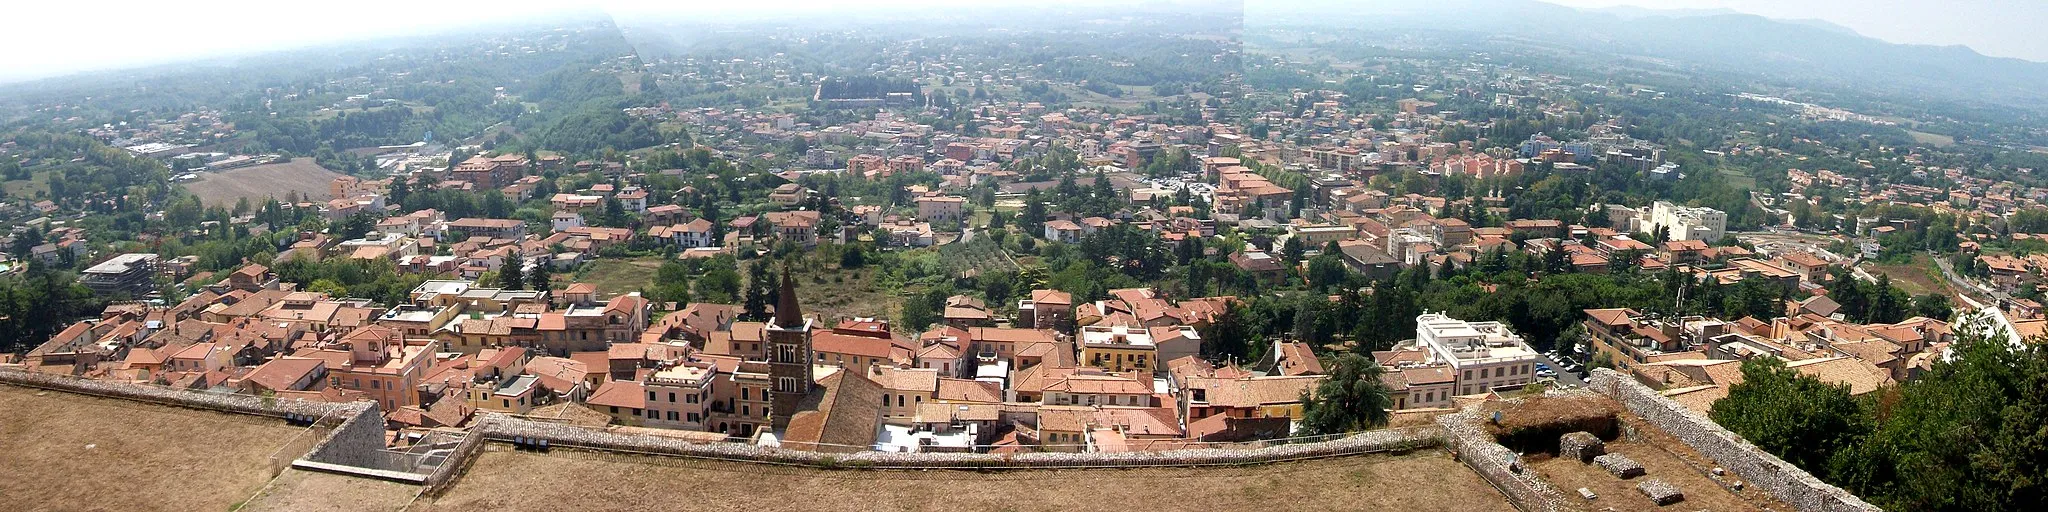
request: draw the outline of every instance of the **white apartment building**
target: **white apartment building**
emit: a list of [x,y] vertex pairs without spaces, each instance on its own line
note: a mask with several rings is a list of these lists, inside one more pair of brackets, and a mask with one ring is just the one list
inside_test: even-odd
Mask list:
[[1645,233],[1654,233],[1657,228],[1662,227],[1667,228],[1670,240],[1698,240],[1710,243],[1716,242],[1726,234],[1726,213],[1712,208],[1679,206],[1667,201],[1655,201],[1646,212],[1639,210],[1635,231]]
[[1500,322],[1468,322],[1452,318],[1440,313],[1425,313],[1417,318],[1416,346],[1427,352],[1425,363],[1449,365],[1455,380],[1454,389],[1458,395],[1480,394],[1496,388],[1521,386],[1536,381],[1534,365],[1537,361],[1537,352]]

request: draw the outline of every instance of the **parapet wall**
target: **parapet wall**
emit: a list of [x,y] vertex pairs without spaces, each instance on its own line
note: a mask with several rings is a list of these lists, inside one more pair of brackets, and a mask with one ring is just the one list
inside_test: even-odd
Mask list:
[[293,415],[319,419],[324,423],[337,422],[353,414],[360,404],[317,402],[294,399],[282,399],[240,394],[214,393],[147,385],[93,380],[69,376],[43,374],[8,368],[0,368],[0,384],[8,384],[104,397],[140,401],[172,406],[283,418]]
[[1523,512],[1558,512],[1579,510],[1558,488],[1540,479],[1537,475],[1520,464],[1518,454],[1497,442],[1493,436],[1482,429],[1478,412],[1466,411],[1437,417],[1437,423],[1444,428],[1444,441],[1462,462],[1490,483]]
[[1748,484],[1768,492],[1775,498],[1803,512],[1876,511],[1881,510],[1844,490],[1821,481],[1807,472],[1757,447],[1699,413],[1695,412],[1628,377],[1608,369],[1597,369],[1589,381],[1588,388],[1611,397],[1648,422],[1737,474],[1748,479]]
[[1282,445],[1253,449],[1196,449],[1153,452],[1029,453],[1012,454],[859,452],[834,454],[731,443],[696,443],[658,436],[622,434],[572,426],[532,421],[489,412],[472,434],[493,441],[533,444],[545,439],[549,446],[827,468],[904,469],[1016,469],[1221,466],[1245,465],[1419,449],[1442,445],[1441,431],[1431,428],[1372,431],[1332,441]]

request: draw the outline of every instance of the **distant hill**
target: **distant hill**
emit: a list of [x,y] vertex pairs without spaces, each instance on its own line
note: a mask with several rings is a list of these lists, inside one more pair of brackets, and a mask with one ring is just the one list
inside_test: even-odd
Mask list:
[[1583,10],[1531,0],[1446,0],[1427,2],[1368,2],[1363,6],[1348,2],[1313,0],[1305,2],[1255,1],[1246,5],[1246,25],[1327,25],[1354,28],[1464,31],[1519,38],[1584,51],[1651,56],[1819,87],[1852,87],[1872,92],[1948,100],[1974,99],[2048,112],[2048,63],[1985,56],[1966,47],[1895,44],[1863,36],[1845,27],[1817,20],[1780,20],[1716,10],[1664,11],[1636,8]]

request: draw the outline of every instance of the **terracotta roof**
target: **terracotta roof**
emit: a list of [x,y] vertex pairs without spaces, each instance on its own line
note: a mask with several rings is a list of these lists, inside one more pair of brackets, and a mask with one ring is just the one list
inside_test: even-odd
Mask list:
[[937,382],[936,398],[940,400],[955,401],[996,403],[1003,401],[1004,397],[1003,391],[998,383],[994,382],[949,378],[939,378]]
[[882,387],[855,372],[837,371],[818,381],[815,390],[798,406],[799,412],[792,416],[781,440],[785,446],[837,452],[865,451],[875,443],[880,417],[879,401],[884,394]]
[[1787,362],[1787,367],[1829,383],[1849,385],[1851,395],[1861,395],[1893,383],[1889,373],[1865,361],[1848,357],[1830,357]]
[[930,393],[938,390],[939,380],[937,369],[902,369],[890,367],[881,367],[869,374],[870,378],[884,389],[895,391],[904,391]]
[[637,381],[619,381],[615,380],[606,382],[587,398],[585,402],[594,406],[602,406],[641,409],[645,407],[646,397],[642,383]]
[[325,361],[313,358],[281,357],[256,367],[244,377],[245,382],[250,382],[268,390],[294,390],[293,385],[310,374],[322,371],[325,367]]

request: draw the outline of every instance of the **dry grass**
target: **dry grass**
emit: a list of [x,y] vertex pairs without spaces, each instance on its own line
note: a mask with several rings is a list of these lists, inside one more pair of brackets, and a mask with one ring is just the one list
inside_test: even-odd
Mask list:
[[1889,276],[1893,285],[1911,295],[1918,295],[1936,293],[1947,295],[1953,300],[1956,296],[1939,273],[1939,269],[1925,254],[1915,253],[1910,261],[1904,264],[1864,264],[1865,270],[1874,276],[1881,275]]
[[250,500],[241,510],[254,512],[267,511],[294,511],[309,512],[332,511],[389,511],[400,510],[410,503],[420,490],[419,486],[386,481],[294,469],[287,469],[256,498]]
[[[1607,442],[1605,448],[1608,453],[1620,453],[1642,465],[1646,471],[1645,476],[1624,480],[1611,475],[1597,465],[1552,457],[1548,454],[1532,454],[1525,460],[1542,478],[1574,497],[1578,488],[1589,488],[1599,497],[1591,502],[1592,508],[1611,507],[1616,510],[1654,510],[1659,508],[1634,487],[1645,479],[1659,479],[1676,486],[1684,493],[1684,501],[1666,508],[1678,510],[1738,511],[1743,510],[1790,510],[1787,506],[1772,499],[1766,494],[1753,488],[1736,491],[1729,490],[1713,479],[1707,471],[1716,465],[1668,435],[1636,420],[1631,422],[1641,430],[1637,441],[1620,438]],[[1745,480],[1730,472],[1728,479]]]
[[1123,508],[1142,510],[1247,510],[1283,507],[1289,510],[1401,510],[1415,512],[1514,511],[1493,488],[1440,451],[1427,451],[1404,455],[1365,456],[1239,468],[1030,471],[999,472],[818,470],[564,450],[543,454],[516,451],[494,444],[443,497],[415,510],[479,511],[572,508],[579,510],[900,510],[1063,511]]
[[834,324],[839,319],[857,317],[892,319],[895,304],[900,302],[901,298],[878,289],[874,279],[878,270],[871,267],[849,270],[839,270],[835,266],[820,272],[799,273],[797,292],[804,312],[828,319]]
[[329,199],[329,186],[331,181],[342,174],[321,167],[310,158],[297,158],[288,162],[247,167],[216,173],[206,173],[202,179],[184,184],[187,190],[197,196],[208,206],[232,207],[239,198],[249,198],[253,204],[265,198],[285,199],[290,192],[297,192],[299,196],[324,201]]
[[[650,257],[618,259],[599,259],[591,263],[590,270],[573,279],[556,278],[560,281],[586,282],[596,286],[601,296],[615,296],[633,292],[652,287],[652,281],[657,271],[665,261],[659,256]],[[568,283],[558,283],[560,287]]]
[[267,457],[301,430],[274,419],[179,408],[0,385],[0,497],[7,497],[5,508],[13,510],[225,510],[255,493],[270,479]]

